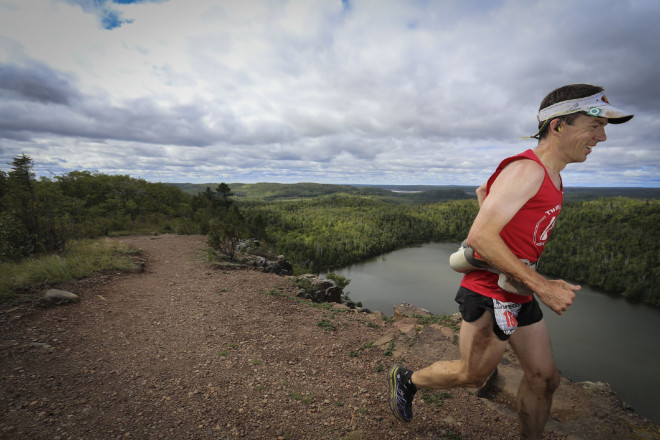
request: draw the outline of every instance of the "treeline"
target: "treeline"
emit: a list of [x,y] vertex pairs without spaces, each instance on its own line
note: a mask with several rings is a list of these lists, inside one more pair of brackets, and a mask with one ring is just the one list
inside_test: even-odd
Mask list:
[[[171,184],[153,183],[123,175],[108,175],[86,171],[74,171],[57,177],[34,179],[31,158],[19,155],[8,172],[0,171],[0,261],[17,260],[34,254],[58,252],[71,239],[146,232],[209,235],[209,243],[231,257],[240,238],[258,238],[270,252],[284,255],[298,267],[314,271],[326,266],[340,267],[410,245],[432,241],[460,241],[464,239],[478,210],[477,202],[461,188],[402,195],[380,188],[358,188],[313,184],[288,185],[274,184],[251,184],[241,196],[236,194],[236,185],[221,184],[190,194]],[[654,198],[646,200],[619,197],[566,203],[540,264],[541,272],[660,305],[660,200]],[[433,201],[460,197],[464,200]]]
[[[228,185],[236,199],[242,201],[269,201],[304,200],[329,195],[355,195],[376,198],[382,201],[389,201],[395,203],[417,204],[453,200],[476,199],[475,191],[476,187],[462,186],[361,186],[309,183],[284,184],[278,183],[257,183],[251,184],[233,183]],[[204,191],[206,187],[213,187],[214,184],[173,183],[173,185],[192,195]]]
[[[411,244],[443,240],[460,240],[464,238],[478,209],[477,200],[468,200],[438,204],[418,205],[398,204],[366,197],[347,195],[342,196],[332,195],[304,201],[267,203],[255,203],[242,206],[241,210],[249,224],[253,225],[253,230],[261,230],[260,237],[293,262],[315,271],[327,266],[342,266],[385,253]],[[256,228],[257,223],[264,228]]]
[[24,154],[14,159],[8,172],[0,171],[0,261],[15,261],[36,254],[59,252],[69,240],[130,233],[169,232],[184,234],[207,234],[213,219],[221,218],[227,210],[227,202],[219,192],[211,190],[192,196],[169,184],[153,183],[123,175],[109,175],[84,171],[73,171],[52,179],[44,178],[36,179],[32,170],[34,161]]
[[618,197],[590,201],[569,203],[562,210],[539,266],[543,272],[559,276],[650,303],[660,305],[660,213],[660,200],[641,200]]

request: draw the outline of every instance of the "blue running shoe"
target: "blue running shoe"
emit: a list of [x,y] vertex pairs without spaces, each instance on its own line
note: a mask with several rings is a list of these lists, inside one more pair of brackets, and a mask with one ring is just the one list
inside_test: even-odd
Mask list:
[[411,422],[413,418],[412,406],[412,402],[417,389],[415,385],[411,382],[412,371],[398,365],[394,365],[389,371],[388,375],[389,379],[389,398],[390,408],[395,417],[404,422]]

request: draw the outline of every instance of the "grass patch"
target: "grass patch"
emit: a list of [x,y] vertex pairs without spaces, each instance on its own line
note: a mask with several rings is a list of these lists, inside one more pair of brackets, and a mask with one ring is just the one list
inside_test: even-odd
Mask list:
[[423,390],[421,397],[427,404],[431,404],[437,407],[441,407],[443,404],[445,399],[453,397],[451,393],[442,391],[443,392],[431,391]]
[[324,331],[324,333],[328,333],[330,331],[336,331],[337,329],[336,325],[333,324],[330,320],[326,319],[322,319],[321,321],[317,322],[317,326],[321,327]]
[[54,285],[111,271],[134,270],[139,267],[132,257],[138,251],[121,241],[105,238],[93,240],[89,239],[73,241],[67,244],[66,249],[61,254],[45,255],[33,257],[14,263],[6,262],[0,263],[0,303],[15,296],[19,292],[33,292]]
[[340,313],[337,311],[333,310],[333,303],[326,302],[320,303],[311,302],[308,300],[301,299],[302,304],[303,303],[308,303],[310,307],[316,308],[324,310],[332,311],[336,313]]
[[350,357],[358,357],[360,352],[364,351],[364,350],[373,348],[377,348],[372,341],[364,344],[359,348],[355,351],[351,351],[349,354]]
[[218,356],[221,357],[228,356],[231,350],[233,350],[239,347],[239,344],[235,343],[230,343],[227,347],[227,349],[222,350],[218,352]]
[[392,356],[395,346],[393,339],[389,344],[387,349],[384,351],[383,355],[386,356]]
[[312,394],[310,395],[303,395],[300,393],[296,391],[295,391],[289,395],[294,400],[299,401],[304,404],[307,405],[311,404],[316,396]]
[[292,280],[292,282],[294,286],[303,290],[308,294],[313,294],[316,290],[316,288],[310,280],[306,278],[299,278],[297,277]]
[[413,318],[415,318],[418,324],[426,326],[433,324],[437,324],[451,328],[455,331],[459,330],[459,325],[460,320],[450,315],[433,315],[429,316],[413,315]]
[[386,315],[381,315],[381,319],[387,323],[392,324],[390,323],[394,323],[394,318]]

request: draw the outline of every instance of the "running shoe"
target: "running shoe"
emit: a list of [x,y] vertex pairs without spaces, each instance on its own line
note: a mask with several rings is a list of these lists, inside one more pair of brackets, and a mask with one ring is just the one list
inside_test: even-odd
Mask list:
[[398,365],[394,365],[389,371],[388,375],[389,379],[389,398],[390,408],[395,417],[404,422],[411,422],[413,418],[412,406],[412,402],[417,389],[415,385],[411,382],[412,371]]

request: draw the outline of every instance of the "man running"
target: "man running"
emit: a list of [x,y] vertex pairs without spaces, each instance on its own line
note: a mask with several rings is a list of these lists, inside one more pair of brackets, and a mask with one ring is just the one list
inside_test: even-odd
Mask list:
[[417,388],[444,389],[455,387],[480,387],[493,372],[510,342],[521,364],[524,374],[519,387],[517,401],[521,437],[527,440],[540,439],[550,413],[553,394],[560,382],[560,376],[554,362],[547,328],[537,298],[560,316],[571,305],[580,287],[561,280],[547,280],[534,270],[562,206],[563,188],[560,173],[568,163],[584,162],[597,144],[606,140],[605,125],[626,123],[633,115],[611,107],[601,87],[584,84],[574,84],[558,88],[547,95],[542,102],[538,114],[537,146],[518,155],[505,159],[490,178],[476,190],[480,208],[465,243],[489,268],[473,270],[465,274],[456,297],[463,320],[459,338],[460,360],[441,361],[414,372],[396,364],[389,371],[390,407],[397,418],[405,422],[413,421],[412,402]]

